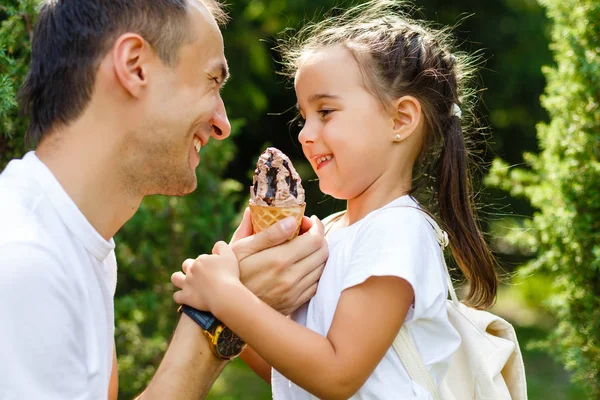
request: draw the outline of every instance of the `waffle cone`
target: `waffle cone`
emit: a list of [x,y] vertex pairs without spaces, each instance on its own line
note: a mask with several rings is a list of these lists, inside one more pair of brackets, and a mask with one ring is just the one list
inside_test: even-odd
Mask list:
[[300,229],[301,223],[305,208],[305,204],[292,207],[282,207],[264,206],[250,205],[251,217],[253,228],[255,233],[258,233],[279,221],[289,216],[295,217],[297,224],[297,228],[294,234],[290,239],[290,240],[298,236]]

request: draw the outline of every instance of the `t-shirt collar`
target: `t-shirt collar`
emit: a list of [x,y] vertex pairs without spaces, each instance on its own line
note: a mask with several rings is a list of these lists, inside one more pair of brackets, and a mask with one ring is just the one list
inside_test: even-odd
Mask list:
[[405,206],[406,207],[414,207],[419,208],[419,204],[412,196],[408,195],[403,195],[393,200],[387,204],[380,208],[372,211],[360,220],[353,224],[347,227],[341,228],[334,230],[327,235],[327,239],[330,246],[336,244],[339,240],[347,235],[351,232],[355,232],[359,227],[373,215],[374,215],[382,210],[393,207]]
[[104,260],[110,253],[115,248],[115,244],[112,238],[108,241],[103,238],[90,223],[75,203],[69,196],[53,174],[43,162],[42,162],[33,151],[25,155],[22,161],[36,172],[33,175],[39,183],[53,207],[64,223],[72,233],[84,246],[93,255],[100,260]]

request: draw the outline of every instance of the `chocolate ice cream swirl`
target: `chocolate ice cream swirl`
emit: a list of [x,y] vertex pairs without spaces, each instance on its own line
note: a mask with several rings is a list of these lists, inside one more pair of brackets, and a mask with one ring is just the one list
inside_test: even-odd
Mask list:
[[253,185],[251,189],[251,193],[250,204],[259,206],[290,207],[296,206],[304,204],[305,198],[305,193],[301,183],[301,178],[286,155],[276,148],[268,147],[261,155],[258,160],[253,179]]

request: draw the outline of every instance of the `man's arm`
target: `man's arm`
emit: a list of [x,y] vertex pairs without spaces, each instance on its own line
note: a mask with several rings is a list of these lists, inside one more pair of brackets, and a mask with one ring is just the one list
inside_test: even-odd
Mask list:
[[139,396],[137,400],[166,399],[174,399],[183,400],[204,398],[227,362],[216,358],[210,350],[208,340],[198,325],[186,315],[182,314],[169,347],[155,375],[146,390]]
[[118,394],[118,368],[116,350],[116,342],[113,345],[113,358],[111,375],[110,379],[109,386],[108,400],[117,400]]
[[[310,233],[287,242],[297,227],[293,224],[279,223],[256,235],[252,236],[249,213],[245,213],[244,218],[232,241],[232,246],[240,261],[240,270],[245,272],[242,281],[249,289],[271,307],[286,315],[295,310],[312,296],[328,255],[326,243],[322,236],[322,227],[316,218],[303,220],[303,231]],[[211,351],[206,337],[199,326],[186,315],[182,315],[168,350],[158,370],[146,390],[140,395],[139,400],[170,399],[203,399],[227,362],[217,359]]]

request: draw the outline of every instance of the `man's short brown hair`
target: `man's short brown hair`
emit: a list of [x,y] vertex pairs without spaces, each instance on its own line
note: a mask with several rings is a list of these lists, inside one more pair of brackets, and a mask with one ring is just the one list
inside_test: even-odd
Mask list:
[[[20,103],[30,120],[27,135],[29,142],[36,145],[49,130],[57,126],[68,124],[80,116],[90,101],[99,64],[118,36],[126,32],[137,32],[147,41],[166,65],[172,66],[176,64],[178,51],[183,43],[193,40],[187,17],[190,0],[46,0],[42,5],[35,25],[32,46],[32,59],[29,72],[20,92]],[[225,23],[226,15],[220,3],[215,0],[201,0],[219,23]]]

